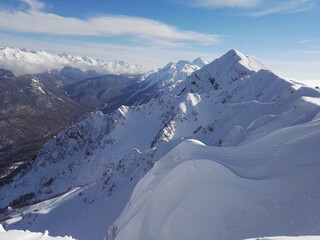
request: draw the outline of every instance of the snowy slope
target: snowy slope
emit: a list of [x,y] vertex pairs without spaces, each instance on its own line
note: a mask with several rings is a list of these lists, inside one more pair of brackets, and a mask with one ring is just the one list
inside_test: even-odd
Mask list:
[[149,102],[151,99],[158,98],[164,95],[170,95],[174,88],[182,84],[183,81],[188,77],[195,71],[198,70],[206,64],[202,59],[198,58],[191,62],[185,60],[181,60],[176,63],[171,62],[162,68],[146,73],[141,76],[139,80],[139,86],[135,88],[139,89],[127,99],[126,104],[129,105],[140,105]]
[[160,87],[162,87],[175,85],[184,80],[193,72],[201,68],[202,64],[198,65],[184,60],[181,60],[176,63],[172,62],[171,62],[162,68],[153,72],[144,75],[141,80],[142,81],[148,82],[149,86],[156,84],[158,84],[160,89]]
[[[2,210],[0,221],[7,229],[12,228],[20,229],[26,227],[33,231],[43,231],[47,229],[56,236],[69,234],[80,239],[102,239],[107,230],[124,209],[137,182],[152,168],[153,164],[186,139],[191,138],[196,139],[207,145],[224,147],[220,151],[236,146],[242,147],[253,144],[268,135],[290,126],[299,126],[317,119],[320,109],[319,102],[320,94],[317,90],[280,78],[269,70],[255,58],[247,56],[235,50],[231,50],[223,56],[200,69],[187,62],[167,65],[168,78],[162,77],[157,81],[149,80],[155,92],[152,98],[143,104],[130,107],[123,106],[110,114],[93,113],[57,136],[45,145],[39,153],[35,164],[29,172],[18,177],[14,183],[3,186],[0,190],[0,206]],[[180,74],[186,76],[191,75],[186,80],[171,78]],[[205,167],[212,168],[212,160]],[[258,234],[247,237],[262,236]],[[125,223],[120,227],[125,229]]]
[[300,84],[305,85],[312,88],[320,89],[320,80],[291,80],[294,82]]
[[2,226],[0,223],[0,239],[3,240],[71,240],[74,238],[66,236],[64,237],[51,237],[50,238],[48,230],[43,233],[35,233],[27,231],[13,230],[6,231]]
[[61,69],[66,66],[80,69],[80,70],[85,72],[91,70],[93,70],[101,74],[111,73],[126,74],[133,74],[145,72],[152,70],[149,68],[129,63],[124,61],[108,60],[101,60],[88,57],[65,55],[67,54],[55,55],[43,51],[39,51],[6,47],[0,48],[0,68],[6,69],[12,71],[15,75],[42,73],[55,69]]
[[[319,234],[320,211],[318,207],[320,200],[319,174],[320,166],[320,114],[314,121],[307,123],[277,130],[255,142],[237,147],[221,148],[207,146],[196,140],[185,141],[157,162],[142,180],[137,185],[124,211],[110,230],[108,239],[137,239],[141,240],[148,239],[241,239],[255,236],[296,235]],[[111,237],[116,234],[116,238]]]
[[5,231],[2,226],[1,224],[0,227],[0,239],[3,240],[72,240],[73,238],[68,236],[62,237],[50,237],[48,231],[46,231],[43,233],[35,233],[27,231],[15,230]]

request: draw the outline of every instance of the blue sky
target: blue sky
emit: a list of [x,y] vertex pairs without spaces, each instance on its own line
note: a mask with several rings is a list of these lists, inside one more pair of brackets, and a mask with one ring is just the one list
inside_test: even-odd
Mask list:
[[182,59],[191,60],[200,56],[207,60],[212,61],[230,49],[235,48],[246,54],[255,56],[277,73],[283,76],[299,79],[320,79],[320,0],[134,0],[42,0],[1,0],[0,5],[0,45],[5,46],[46,50],[52,53],[66,53],[78,55],[86,55],[98,58],[123,60],[155,67],[160,67],[171,61]]

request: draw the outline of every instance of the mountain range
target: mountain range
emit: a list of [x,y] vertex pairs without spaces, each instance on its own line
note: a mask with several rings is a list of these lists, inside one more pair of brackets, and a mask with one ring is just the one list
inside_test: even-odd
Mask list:
[[[278,76],[255,58],[233,49],[207,65],[201,61],[170,63],[162,69],[134,76],[134,81],[123,89],[117,89],[121,106],[113,105],[111,109],[91,113],[50,140],[40,150],[36,159],[28,171],[18,173],[12,181],[0,187],[0,222],[7,229],[23,228],[42,232],[47,228],[54,235],[70,235],[79,239],[192,239],[240,239],[270,235],[294,235],[319,234],[318,224],[320,216],[317,206],[320,201],[319,175],[320,93],[317,88],[312,88]],[[95,85],[108,75],[92,82],[88,79],[65,88],[72,98],[77,101],[90,102],[90,93],[84,93],[83,89],[93,89],[93,97],[99,88]],[[96,106],[101,106],[99,102],[102,98],[96,97]],[[130,76],[123,76],[123,81],[129,81]]]
[[[181,80],[194,70],[205,64],[200,58],[195,60],[199,66],[186,61],[177,63],[183,69],[175,69],[176,63],[171,63],[163,69],[154,70],[144,74],[120,74],[116,72],[127,72],[127,65],[118,65],[118,69],[109,69],[114,74],[105,74],[99,73],[94,70],[82,71],[81,69],[68,66],[73,64],[81,67],[82,62],[79,57],[68,56],[69,61],[62,61],[59,56],[49,54],[43,51],[3,48],[0,52],[2,56],[1,62],[3,66],[13,66],[18,70],[20,65],[37,63],[44,72],[31,74],[15,75],[11,71],[2,69],[0,73],[1,87],[3,94],[3,103],[1,107],[2,119],[1,126],[2,134],[0,144],[0,167],[1,183],[11,181],[15,173],[31,164],[41,146],[49,139],[89,112],[99,110],[108,113],[113,111],[122,105],[131,105],[147,101],[152,98],[155,92],[153,88],[160,87],[167,81]],[[64,62],[64,67],[55,65],[62,68],[49,69],[50,61]],[[80,65],[74,64],[80,61]],[[174,73],[179,73],[176,77]]]
[[0,50],[0,68],[8,70],[12,72],[16,75],[32,74],[41,73],[54,70],[60,70],[65,67],[69,67],[79,69],[84,72],[94,71],[100,74],[105,74],[109,73],[118,74],[135,74],[149,71],[151,68],[122,61],[112,60],[104,60],[91,58],[87,56],[84,57],[80,56],[74,56],[67,54],[56,55],[43,51],[6,47],[2,47]]
[[63,88],[67,93],[70,98],[82,105],[95,110],[100,110],[104,113],[110,113],[118,108],[122,105],[131,106],[146,103],[151,99],[157,97],[165,92],[169,92],[174,87],[182,81],[194,71],[199,69],[208,63],[197,57],[193,62],[185,61],[180,61],[176,63],[171,62],[162,68],[148,72],[144,74],[128,75],[120,75],[110,74],[97,77],[89,78],[68,85]]

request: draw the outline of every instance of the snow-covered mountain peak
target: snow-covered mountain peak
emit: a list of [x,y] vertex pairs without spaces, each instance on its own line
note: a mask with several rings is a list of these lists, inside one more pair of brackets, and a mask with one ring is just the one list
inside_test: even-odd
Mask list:
[[194,67],[191,65],[196,65],[186,60],[180,60],[176,62],[173,62],[171,61],[161,69],[160,70],[160,71],[177,70],[178,70],[178,71],[183,69],[183,68]]
[[[232,49],[222,56],[198,70],[193,72],[190,77],[186,79],[186,82],[184,88],[188,89],[188,91],[195,92],[209,93],[213,90],[219,90],[228,91],[237,86],[230,87],[233,83],[238,82],[236,85],[242,84],[240,82],[249,81],[244,78],[249,77],[254,80],[254,75],[261,71],[270,72],[270,70],[261,63],[255,58],[244,54],[236,50]],[[238,80],[241,80],[239,83]]]
[[177,62],[170,62],[162,68],[143,74],[139,79],[139,81],[144,86],[140,89],[130,97],[130,101],[132,101],[136,104],[140,104],[148,102],[151,99],[157,98],[160,96],[169,94],[169,96],[174,89],[182,84],[188,76],[189,76],[195,71],[200,69],[200,67],[186,60],[181,60]]
[[248,69],[248,70],[257,72],[262,69],[269,69],[254,57],[246,55],[237,50],[233,49],[231,49],[225,54],[219,58],[214,61],[215,62],[216,61],[220,63],[218,64],[225,64],[232,67],[232,66],[240,68],[239,64],[240,65],[244,68]]
[[200,69],[200,67],[186,60],[180,60],[177,62],[170,62],[162,68],[159,69],[153,72],[150,72],[145,74],[141,77],[141,81],[144,81],[148,83],[147,89],[148,88],[152,86],[159,90],[161,89],[161,92],[167,92],[168,89],[170,91],[176,87],[179,83],[183,81],[195,71]]
[[175,63],[176,62],[170,62],[163,68],[158,71],[161,72],[170,71],[183,72],[188,72],[190,73],[196,70],[200,69],[201,68],[197,65],[190,62],[186,60],[180,60]]
[[225,54],[221,56],[221,58],[224,57],[233,57],[238,58],[242,59],[240,58],[245,58],[246,55],[241,52],[238,50],[234,49],[230,49],[230,50],[225,53]]
[[176,64],[176,66],[180,67],[184,67],[186,65],[190,65],[191,63],[189,61],[185,60],[179,60]]
[[192,61],[192,64],[196,65],[201,68],[206,65],[210,63],[209,62],[204,60],[200,57],[197,58]]

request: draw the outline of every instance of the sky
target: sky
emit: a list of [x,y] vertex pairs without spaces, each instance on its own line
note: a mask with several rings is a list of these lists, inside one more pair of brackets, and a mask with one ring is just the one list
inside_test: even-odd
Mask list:
[[231,49],[237,49],[245,54],[254,56],[281,76],[302,80],[320,79],[320,0],[133,0],[11,0],[0,0],[0,46],[16,47],[47,51],[51,53],[63,53],[93,57],[103,59],[112,59],[123,60],[152,67],[161,67],[170,61],[189,60],[199,57],[211,61],[220,56]]

